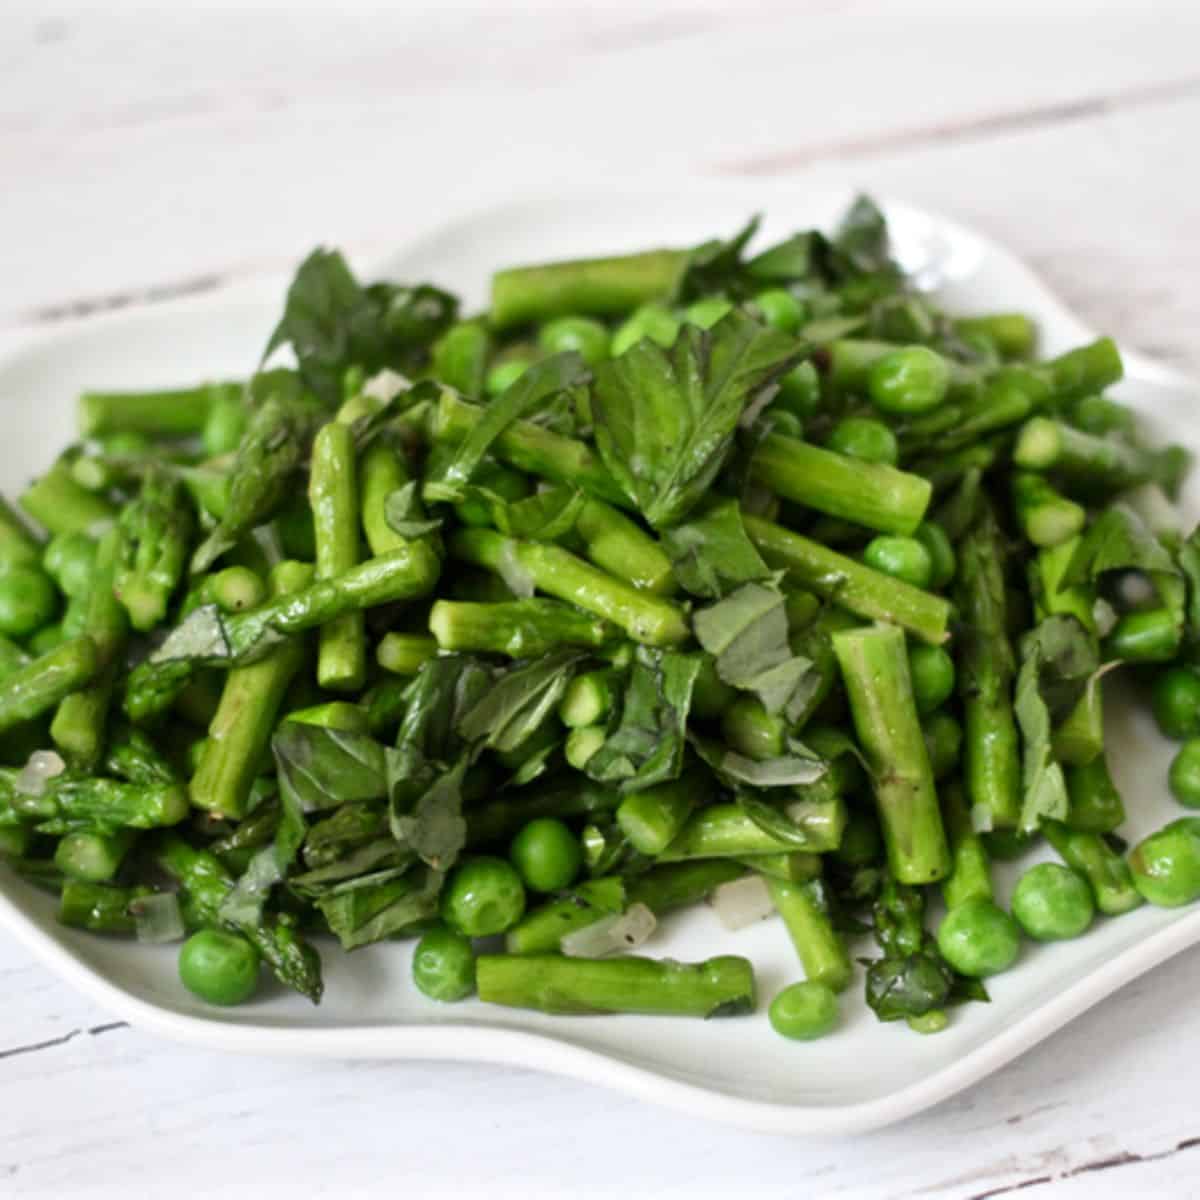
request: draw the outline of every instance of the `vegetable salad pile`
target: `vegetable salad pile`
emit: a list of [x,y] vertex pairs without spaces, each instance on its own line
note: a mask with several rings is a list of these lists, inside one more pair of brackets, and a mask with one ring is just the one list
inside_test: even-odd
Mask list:
[[[1176,906],[1200,897],[1200,818],[1181,817],[1125,853],[1123,804],[1107,769],[1101,699],[1108,669],[1129,663],[1166,735],[1183,740],[1169,783],[1184,806],[1200,800],[1200,537],[1183,537],[1172,506],[1189,458],[1141,440],[1131,411],[1103,394],[1123,373],[1110,339],[1039,359],[1034,324],[1022,314],[949,315],[907,281],[891,255],[884,216],[863,197],[831,237],[812,230],[752,252],[756,224],[700,247],[506,269],[493,276],[489,311],[469,317],[437,286],[360,285],[339,254],[318,249],[299,268],[259,368],[249,380],[154,393],[85,393],[79,439],[0,518],[0,853],[17,872],[60,895],[60,920],[77,928],[180,945],[181,980],[200,999],[226,1005],[251,999],[268,971],[315,1002],[323,991],[318,945],[349,950],[396,937],[417,938],[412,979],[424,995],[571,1012],[739,1015],[756,1007],[754,968],[738,954],[685,964],[654,954],[656,927],[671,910],[707,899],[729,929],[777,914],[803,977],[771,1000],[771,1023],[785,1037],[816,1038],[837,1025],[839,994],[858,978],[877,1017],[932,1033],[1018,959],[1022,941],[1071,938],[1144,902]],[[990,865],[1045,839],[1057,858],[1026,871],[1007,911],[995,901]]]

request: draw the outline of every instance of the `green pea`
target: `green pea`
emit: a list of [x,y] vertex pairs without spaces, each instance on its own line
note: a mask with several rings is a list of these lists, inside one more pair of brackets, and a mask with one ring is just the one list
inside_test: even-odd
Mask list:
[[42,626],[29,640],[27,644],[31,654],[38,657],[54,649],[67,639],[64,634],[62,621]]
[[1012,898],[1012,913],[1025,932],[1037,941],[1065,940],[1080,936],[1089,928],[1094,917],[1095,907],[1091,889],[1084,878],[1062,864],[1048,862],[1036,865],[1024,873],[1018,882]]
[[1174,666],[1161,671],[1154,681],[1152,689],[1152,710],[1162,734],[1172,739],[1181,740],[1200,735],[1200,674],[1190,668],[1182,666]]
[[572,351],[577,353],[591,366],[609,357],[610,335],[606,327],[598,321],[584,317],[565,316],[552,321],[543,326],[539,334],[539,346],[549,354],[554,354]]
[[1168,781],[1171,792],[1179,803],[1190,808],[1200,808],[1200,738],[1193,738],[1184,743],[1174,758],[1169,769]]
[[908,654],[913,693],[918,710],[922,714],[931,713],[942,705],[954,691],[955,681],[955,668],[953,659],[943,647],[924,644],[910,646]]
[[882,422],[870,418],[848,417],[838,422],[830,432],[826,444],[828,449],[862,461],[895,465],[899,457],[899,446],[894,433]]
[[795,413],[803,419],[816,414],[821,402],[820,378],[812,362],[805,361],[800,363],[785,374],[780,381],[778,394],[775,403]]
[[16,638],[29,636],[54,619],[58,609],[58,593],[52,580],[39,566],[24,565],[13,567],[0,575],[0,633]]
[[94,568],[97,546],[97,541],[81,531],[56,535],[48,544],[43,553],[42,564],[44,569],[57,584],[62,592],[69,598],[79,598],[86,595]]
[[881,535],[872,539],[863,551],[863,560],[865,564],[885,574],[920,588],[928,588],[932,577],[933,567],[931,555],[924,545],[914,538],[888,535]]
[[1130,853],[1129,862],[1136,889],[1148,903],[1163,907],[1178,907],[1200,898],[1200,818],[1182,817],[1143,839]]
[[510,858],[526,887],[536,892],[551,892],[567,887],[576,877],[583,863],[583,851],[579,840],[562,821],[554,818],[539,818],[528,822],[517,834],[510,845]]
[[237,450],[249,420],[249,410],[239,397],[221,396],[213,405],[209,412],[202,434],[202,441],[206,455],[212,459]]
[[647,338],[664,348],[672,346],[679,332],[679,321],[662,305],[645,305],[635,311],[613,334],[611,345],[612,357],[620,356],[640,341]]
[[695,302],[685,309],[683,315],[683,322],[706,330],[713,327],[733,310],[733,305],[723,297],[707,297]]
[[871,400],[881,411],[901,415],[919,414],[937,407],[944,401],[950,382],[950,366],[943,357],[927,347],[917,345],[897,350],[884,356],[873,365],[868,376],[868,390]]
[[443,1002],[454,1002],[466,998],[475,989],[475,955],[470,940],[460,932],[438,925],[424,934],[418,943],[412,958],[412,974],[415,985],[426,997]]
[[488,395],[495,396],[502,394],[526,371],[531,364],[531,360],[523,357],[519,358],[514,357],[498,363],[491,367],[487,373],[485,381],[485,389]]
[[206,929],[193,934],[181,946],[179,961],[179,974],[184,985],[193,995],[210,1004],[226,1006],[241,1004],[254,994],[258,986],[260,959],[257,949],[243,936],[222,930]]
[[957,561],[955,552],[948,536],[942,526],[936,522],[926,520],[919,525],[914,535],[928,550],[932,563],[931,588],[941,589],[951,582],[957,572]]
[[465,861],[454,870],[444,886],[441,903],[441,917],[450,926],[468,937],[481,937],[504,932],[519,920],[525,909],[525,892],[520,876],[510,863],[497,857],[479,856]]
[[943,710],[932,714],[923,723],[924,738],[935,780],[941,780],[950,774],[959,764],[963,739],[963,732],[960,722],[951,714]]
[[802,304],[786,290],[780,287],[763,291],[756,295],[753,302],[765,324],[787,333],[796,333],[805,317],[805,310]]
[[971,977],[986,977],[1006,970],[1017,958],[1020,947],[1020,930],[1013,918],[988,899],[976,896],[948,912],[937,931],[937,944],[942,956],[955,971]]
[[813,981],[805,981],[788,986],[775,996],[769,1008],[769,1020],[774,1030],[782,1036],[794,1040],[814,1040],[830,1033],[837,1026],[839,1016],[837,997],[829,986]]

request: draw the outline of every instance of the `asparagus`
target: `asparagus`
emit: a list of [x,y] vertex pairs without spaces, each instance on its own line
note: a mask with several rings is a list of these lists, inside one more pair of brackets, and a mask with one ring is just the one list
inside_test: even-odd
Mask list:
[[52,739],[69,761],[84,768],[94,767],[103,753],[109,706],[119,656],[124,646],[128,631],[128,616],[113,591],[123,538],[119,527],[113,526],[100,540],[86,603],[85,631],[92,639],[99,661],[98,677],[84,689],[64,698],[58,708],[50,728]]
[[132,934],[137,928],[132,906],[135,901],[152,893],[148,887],[119,887],[83,881],[67,880],[63,884],[60,896],[58,919],[62,925],[95,933],[110,934]]
[[747,533],[770,564],[787,569],[797,583],[820,596],[832,599],[843,608],[865,619],[891,621],[929,643],[939,644],[947,639],[951,605],[946,600],[874,570],[803,537],[761,519],[747,516],[743,519]]
[[[348,426],[332,421],[320,429],[313,441],[310,470],[309,499],[314,516],[316,544],[316,573],[318,578],[332,578],[354,567],[360,561],[358,490],[353,436]],[[361,611],[351,611],[324,625],[319,632],[317,675],[321,687],[337,691],[359,691],[364,683],[366,671],[366,644],[364,620]]]
[[490,321],[498,330],[564,315],[579,314],[601,316],[620,315],[643,304],[672,296],[681,281],[691,253],[687,251],[662,249],[615,257],[575,260],[512,268],[497,272],[492,279]]
[[386,503],[389,496],[409,482],[409,475],[400,452],[385,439],[381,438],[371,443],[363,454],[359,468],[359,491],[362,529],[372,555],[381,555],[408,545],[408,540],[391,528],[386,518]]
[[28,487],[20,498],[20,506],[35,520],[53,535],[81,532],[91,534],[111,523],[116,518],[116,509],[106,498],[88,491],[75,482],[66,463],[61,461],[43,476]]
[[802,814],[791,840],[767,832],[735,803],[711,804],[694,813],[664,851],[657,856],[660,863],[710,858],[741,858],[801,849],[820,854],[835,849],[840,840],[846,817],[844,803],[835,799],[814,805]]
[[617,631],[606,622],[554,600],[529,599],[509,602],[485,603],[439,600],[430,608],[429,629],[439,648],[445,651],[504,654],[514,658],[536,657],[548,653],[564,644],[598,648],[614,640]]
[[[159,845],[156,856],[159,865],[179,882],[189,903],[192,923],[204,926],[227,924],[220,917],[221,905],[233,886],[233,880],[220,861],[213,854],[194,848],[177,836],[167,836]],[[252,942],[281,982],[317,1003],[323,991],[319,955],[290,924],[277,917],[254,924],[238,924],[233,926]]]
[[435,583],[439,568],[436,554],[421,540],[366,561],[334,577],[314,580],[284,595],[277,595],[254,608],[228,616],[221,622],[218,636],[214,636],[212,615],[202,610],[178,627],[146,664],[146,669],[131,673],[129,688],[156,688],[160,683],[155,674],[173,675],[172,665],[181,660],[193,665],[240,666],[266,654],[281,637],[292,637],[349,613],[425,594]]
[[1033,352],[1037,335],[1036,325],[1023,313],[996,313],[956,319],[953,323],[955,331],[961,335],[982,335],[994,344],[998,352],[1005,358],[1024,358]]
[[1120,793],[1112,781],[1105,758],[1102,753],[1086,764],[1066,768],[1065,775],[1070,802],[1066,825],[1073,830],[1088,833],[1102,834],[1113,832],[1123,824],[1125,819],[1125,807]]
[[1133,877],[1128,864],[1098,833],[1071,829],[1065,824],[1052,820],[1044,820],[1041,827],[1047,839],[1069,867],[1083,875],[1091,887],[1098,911],[1111,916],[1119,915],[1139,906],[1143,901],[1133,882]]
[[1074,556],[1079,543],[1078,536],[1040,552],[1029,565],[1030,592],[1033,597],[1039,621],[1053,615],[1074,616],[1087,631],[1094,634],[1096,630],[1095,611],[1096,595],[1094,587],[1089,584],[1076,584],[1064,588],[1061,582]]
[[694,808],[707,800],[711,790],[708,785],[710,777],[704,772],[691,772],[646,790],[626,793],[616,814],[617,823],[634,848],[641,853],[651,856],[661,854],[680,832]]
[[576,676],[568,686],[559,705],[558,714],[563,724],[570,728],[578,728],[602,722],[614,708],[618,699],[622,674],[613,667],[586,672]]
[[614,959],[565,958],[558,955],[483,955],[476,960],[476,982],[479,998],[485,1002],[566,1014],[621,1012],[703,1017],[742,1015],[755,1007],[755,984],[752,966],[744,957],[722,956],[693,964],[631,956]]
[[118,519],[113,589],[117,598],[127,611],[133,627],[140,631],[149,630],[164,619],[171,597],[183,576],[193,524],[192,511],[182,484],[163,470],[151,469],[144,476],[138,498],[122,510]]
[[955,783],[943,790],[942,807],[951,860],[950,871],[941,883],[942,896],[948,911],[975,898],[994,899],[987,851],[979,835],[974,829],[961,786]]
[[1104,644],[1106,659],[1135,663],[1168,663],[1178,655],[1180,644],[1180,628],[1176,615],[1165,607],[1124,613],[1109,633]]
[[621,512],[600,500],[589,498],[583,502],[573,530],[581,541],[583,554],[595,565],[642,590],[658,595],[669,595],[678,589],[670,560],[657,541]]
[[[260,761],[270,741],[283,697],[305,658],[305,646],[295,638],[277,647],[261,660],[228,672],[218,709],[212,720],[200,762],[190,784],[191,803],[202,809],[234,819],[243,818],[253,779],[258,774]],[[284,561],[272,574],[272,592],[284,601],[298,593],[309,576],[308,566]]]
[[772,901],[783,920],[809,981],[820,983],[835,991],[842,991],[848,986],[852,973],[849,955],[829,916],[828,902],[822,882],[818,879],[799,884],[768,877],[767,884]]
[[889,625],[834,633],[833,644],[847,692],[855,728],[873,777],[875,797],[893,876],[903,883],[924,884],[937,881],[949,871],[950,861],[929,759],[913,694],[904,637],[900,630]]
[[1053,547],[1072,539],[1082,531],[1086,522],[1086,511],[1082,506],[1061,495],[1042,476],[1029,472],[1020,472],[1013,476],[1013,508],[1022,531],[1030,542],[1039,547]]
[[235,382],[206,383],[192,388],[129,393],[89,391],[79,396],[78,421],[81,438],[95,438],[117,433],[137,433],[156,438],[182,438],[202,433],[212,410],[218,404],[241,399],[243,384]]
[[1156,478],[1156,455],[1129,442],[1093,435],[1074,428],[1059,420],[1045,417],[1033,417],[1022,427],[1013,450],[1014,463],[1027,470],[1044,471],[1052,470],[1074,479],[1112,491],[1126,490]]
[[[509,464],[537,477],[579,488],[591,496],[619,507],[628,508],[631,502],[614,481],[598,456],[587,443],[561,435],[530,421],[520,420],[511,423],[499,434],[491,448],[492,452]],[[484,411],[481,407],[464,401],[448,391],[443,391],[431,417],[430,433],[435,442],[458,444],[466,438],[482,418]]]
[[318,420],[318,413],[313,403],[282,386],[272,390],[253,412],[230,471],[227,503],[218,523],[193,554],[191,568],[193,573],[203,572],[252,528],[270,517],[285,498],[293,472],[303,460]]
[[569,890],[564,894],[528,912],[505,934],[505,951],[510,954],[550,953],[558,950],[562,937],[586,927],[607,916],[622,912],[628,902],[628,890],[625,880],[617,876],[607,876],[586,881]]
[[924,518],[933,490],[926,479],[883,464],[854,459],[787,436],[769,434],[760,444],[753,457],[751,468],[753,480],[784,498],[828,514],[886,533],[911,535]]
[[502,573],[510,569],[525,573],[536,589],[575,605],[620,627],[634,640],[652,646],[669,646],[685,641],[691,633],[680,610],[670,602],[638,590],[588,564],[556,545],[511,538],[487,529],[463,529],[449,539],[450,552],[458,559]]
[[989,511],[981,519],[959,547],[958,603],[964,626],[959,650],[958,683],[965,717],[964,774],[968,803],[994,828],[1014,827],[1019,817],[1021,799],[1019,755],[1012,694],[1015,666],[1007,632],[1006,599],[1003,572],[1004,554],[999,532]]
[[0,685],[0,731],[8,730],[56,707],[64,698],[90,682],[102,667],[101,658],[93,638],[85,635],[65,642],[9,675]]
[[382,669],[396,675],[410,676],[416,674],[423,663],[436,655],[438,647],[436,639],[424,635],[393,632],[385,635],[376,646],[376,659]]
[[96,883],[107,882],[115,876],[123,860],[133,845],[138,833],[133,828],[123,828],[109,834],[83,830],[65,834],[58,843],[54,857],[55,864],[64,875],[73,879]]
[[81,777],[65,774],[46,780],[43,790],[36,795],[17,790],[18,771],[0,767],[0,809],[8,808],[21,820],[32,824],[41,832],[60,834],[84,827],[110,832],[126,827],[145,829],[173,825],[181,821],[188,811],[187,796],[178,784],[129,783],[97,777]]

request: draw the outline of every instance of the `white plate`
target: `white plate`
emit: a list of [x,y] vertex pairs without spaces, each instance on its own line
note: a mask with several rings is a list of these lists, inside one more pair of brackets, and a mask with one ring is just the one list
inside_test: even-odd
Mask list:
[[[854,986],[846,996],[842,1029],[812,1045],[783,1042],[768,1027],[765,1001],[800,974],[782,927],[772,921],[729,935],[704,908],[670,918],[648,950],[686,960],[730,951],[747,954],[757,965],[762,1000],[754,1017],[705,1023],[646,1017],[554,1018],[479,1004],[439,1005],[421,998],[408,979],[410,947],[395,943],[346,955],[326,945],[327,999],[318,1007],[271,987],[259,1002],[228,1012],[202,1007],[177,982],[174,951],[79,934],[56,925],[51,901],[6,872],[0,874],[0,920],[49,966],[114,1013],[148,1029],[214,1049],[307,1056],[480,1060],[540,1068],[605,1084],[696,1114],[765,1131],[818,1134],[866,1130],[912,1114],[985,1076],[1130,980],[1200,938],[1200,910],[1141,910],[1116,921],[1102,921],[1075,943],[1025,948],[1018,967],[989,983],[993,1003],[956,1010],[949,1030],[932,1038],[877,1023]],[[8,429],[0,455],[0,484],[10,496],[72,436],[72,399],[83,386],[147,386],[250,371],[277,312],[281,287],[252,287],[97,319],[41,339],[0,363],[0,392]],[[652,194],[559,197],[519,204],[464,219],[416,241],[386,265],[385,273],[404,279],[432,278],[481,303],[489,270],[498,265],[542,258],[690,242],[732,230],[753,210],[767,212],[764,240],[835,219],[850,195],[705,184]],[[1054,352],[1092,336],[1021,263],[982,237],[933,215],[888,205],[900,254],[961,311],[1023,309],[1040,320],[1046,349]],[[1163,785],[1170,752],[1141,711],[1110,704],[1113,768],[1133,813],[1126,832],[1136,838],[1178,813]],[[1128,354],[1129,379],[1119,390],[1158,433],[1200,445],[1192,420],[1197,389],[1170,371]],[[1183,502],[1188,525],[1200,514],[1200,487],[1192,483]],[[1019,868],[997,871],[1005,897]]]

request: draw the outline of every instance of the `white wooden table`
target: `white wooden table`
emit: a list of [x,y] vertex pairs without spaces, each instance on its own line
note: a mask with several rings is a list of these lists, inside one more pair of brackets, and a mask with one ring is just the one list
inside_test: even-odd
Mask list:
[[[523,191],[652,177],[677,182],[684,205],[688,176],[737,174],[849,181],[952,213],[992,233],[1029,259],[1087,319],[1133,345],[1200,372],[1197,142],[1200,137],[1200,11],[1192,3],[893,3],[822,0],[778,6],[744,3],[339,7],[166,6],[159,12],[7,0],[0,15],[0,338],[8,345],[64,321],[282,270],[318,240],[371,256],[446,215]],[[0,1196],[123,1195],[132,1184],[173,1196],[696,1196],[754,1189],[777,1196],[1200,1195],[1200,1114],[1192,1104],[1200,1039],[1200,956],[1186,955],[1142,979],[974,1090],[896,1128],[850,1141],[783,1141],[707,1126],[571,1082],[495,1067],[295,1062],[218,1057],[164,1043],[120,1024],[78,997],[0,934]]]

